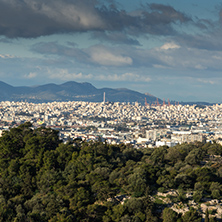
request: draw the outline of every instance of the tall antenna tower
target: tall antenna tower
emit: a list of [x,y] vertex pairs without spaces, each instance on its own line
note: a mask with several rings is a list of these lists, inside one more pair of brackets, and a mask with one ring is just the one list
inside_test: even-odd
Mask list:
[[105,103],[105,93],[104,91],[103,99],[103,103]]
[[171,105],[169,99],[168,100],[168,106],[170,106]]
[[158,107],[159,105],[158,98],[156,98],[156,101]]

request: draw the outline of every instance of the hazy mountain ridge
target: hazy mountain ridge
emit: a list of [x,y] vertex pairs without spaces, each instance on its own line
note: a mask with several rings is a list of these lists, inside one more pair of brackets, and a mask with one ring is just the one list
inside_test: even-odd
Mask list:
[[0,100],[3,101],[9,100],[10,101],[18,101],[25,100],[29,102],[41,102],[64,101],[80,101],[103,102],[104,91],[106,95],[106,101],[115,102],[138,102],[144,104],[146,97],[147,103],[152,103],[156,101],[156,97],[149,94],[144,94],[131,90],[124,88],[113,89],[111,88],[104,88],[98,89],[91,84],[86,82],[80,83],[73,81],[66,82],[62,84],[57,85],[52,83],[43,85],[35,86],[23,86],[15,87],[1,81],[0,82]]

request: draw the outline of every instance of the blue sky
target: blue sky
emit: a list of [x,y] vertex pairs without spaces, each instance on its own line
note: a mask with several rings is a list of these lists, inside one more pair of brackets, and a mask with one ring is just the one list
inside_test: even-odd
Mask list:
[[222,3],[217,0],[212,1],[200,0],[189,0],[185,1],[171,0],[140,1],[126,0],[119,1],[75,0],[0,0],[0,80],[14,86],[29,85],[36,85],[50,83],[60,84],[68,81],[89,82],[98,88],[106,87],[119,88],[127,88],[144,93],[148,92],[160,98],[181,101],[193,101],[222,102],[222,9]]

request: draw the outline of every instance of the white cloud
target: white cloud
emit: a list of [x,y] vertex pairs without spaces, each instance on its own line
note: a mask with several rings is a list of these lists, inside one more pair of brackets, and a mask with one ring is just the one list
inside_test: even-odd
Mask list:
[[106,81],[110,81],[115,82],[120,81],[125,82],[123,81],[134,82],[150,82],[152,78],[138,74],[133,73],[113,74],[83,74],[82,72],[78,73],[74,73],[70,72],[66,69],[59,69],[53,70],[49,69],[47,70],[48,78],[51,79],[57,79],[65,81],[76,80],[84,81],[87,80],[93,80]]
[[[222,67],[222,63],[217,61],[222,59],[222,52],[220,51],[212,51],[194,48],[181,47],[176,49],[177,50],[166,50],[169,46],[165,47],[165,43],[164,46],[165,50],[160,50],[161,46],[160,48],[156,48],[149,50],[144,50],[144,55],[150,59],[146,61],[148,65],[149,64],[149,62],[152,67],[160,69],[160,68],[165,69],[176,69],[180,71],[188,71],[189,69],[189,72],[187,72],[187,76],[189,76],[190,70],[194,71],[199,70],[212,70],[212,77],[218,75],[218,73],[214,71],[218,70],[220,71]],[[143,56],[141,52],[140,54],[141,58]],[[142,63],[145,63],[145,59],[144,62]],[[138,59],[139,61],[139,56]]]
[[197,79],[197,81],[202,83],[209,84],[213,85],[217,83],[216,82],[210,79]]
[[213,59],[222,60],[222,56],[212,56]]
[[108,50],[102,48],[98,48],[98,49],[93,48],[93,49],[90,53],[90,54],[92,61],[101,65],[114,66],[119,66],[132,65],[133,61],[132,58],[131,58],[127,56],[117,55],[108,51]]
[[79,73],[71,73],[67,70],[65,69],[61,69],[51,70],[47,69],[49,70],[47,71],[49,75],[48,77],[51,79],[58,79],[66,81],[69,80],[78,80],[85,79],[89,80],[93,78],[93,75],[91,74],[82,74],[81,72]]
[[154,69],[155,68],[162,69],[170,69],[170,67],[158,64],[153,64]]
[[36,77],[37,75],[38,74],[34,72],[30,72],[29,74],[22,76],[26,79],[31,79]]
[[14,58],[14,56],[7,54],[0,54],[0,58],[6,59],[10,58]]
[[122,74],[114,74],[104,75],[100,75],[94,78],[98,79],[96,80],[109,81],[121,81],[138,82],[149,82],[152,80],[148,77],[145,77],[138,74],[130,73],[126,73]]
[[159,49],[163,50],[176,49],[182,48],[180,46],[172,42],[168,43],[166,43],[159,48]]
[[195,65],[195,68],[198,69],[203,70],[207,69],[207,67],[200,64]]

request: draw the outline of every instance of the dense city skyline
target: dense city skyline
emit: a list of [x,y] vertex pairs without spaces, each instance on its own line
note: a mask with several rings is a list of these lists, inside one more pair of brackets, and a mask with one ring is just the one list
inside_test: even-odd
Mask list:
[[120,1],[58,0],[51,1],[33,0],[23,0],[19,1],[13,0],[0,0],[0,7],[1,16],[0,23],[0,80],[15,86],[54,83],[58,84],[71,80],[79,82],[90,82],[98,88],[107,87],[117,88],[124,87],[144,93],[148,92],[160,98],[182,101],[194,101],[221,102],[220,86],[222,82],[221,71],[222,48],[221,39],[222,3],[217,0],[213,2],[205,1],[193,1],[179,2],[171,0],[164,1],[158,0],[154,2],[142,0],[138,1],[124,0]]

